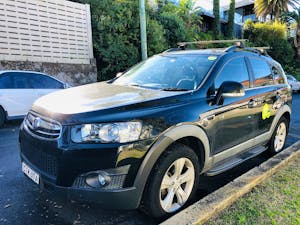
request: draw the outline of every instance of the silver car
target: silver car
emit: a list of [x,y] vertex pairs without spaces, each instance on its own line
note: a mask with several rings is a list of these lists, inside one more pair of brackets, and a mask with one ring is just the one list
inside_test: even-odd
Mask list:
[[293,91],[298,92],[300,91],[300,83],[294,76],[290,75],[286,75],[287,77],[288,82],[291,87]]

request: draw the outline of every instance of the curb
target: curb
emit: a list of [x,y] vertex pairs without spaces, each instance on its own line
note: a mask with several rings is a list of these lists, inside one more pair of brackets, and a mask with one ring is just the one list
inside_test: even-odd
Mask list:
[[234,180],[223,187],[210,194],[192,205],[181,211],[165,221],[160,224],[163,225],[172,225],[203,224],[226,208],[233,204],[237,200],[242,196],[250,191],[255,187],[278,171],[284,166],[298,157],[300,157],[300,141],[296,142],[296,143],[277,154],[265,162],[242,175]]

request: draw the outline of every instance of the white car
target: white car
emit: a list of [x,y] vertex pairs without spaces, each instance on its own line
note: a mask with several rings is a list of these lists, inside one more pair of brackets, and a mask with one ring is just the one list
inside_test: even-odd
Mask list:
[[290,75],[286,75],[288,82],[292,89],[292,91],[296,91],[299,92],[300,90],[300,83],[294,76]]
[[27,71],[20,71],[11,70],[7,71],[0,71],[0,128],[6,120],[17,119],[24,117],[27,113],[34,101],[38,98],[42,96],[57,90],[66,88],[68,85],[52,77],[42,73]]

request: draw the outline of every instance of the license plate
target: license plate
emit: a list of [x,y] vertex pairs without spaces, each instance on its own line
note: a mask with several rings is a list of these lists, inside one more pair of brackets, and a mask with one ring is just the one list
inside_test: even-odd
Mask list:
[[23,161],[22,163],[22,170],[24,174],[25,174],[32,180],[37,184],[39,184],[39,174],[37,173],[33,170],[26,164]]

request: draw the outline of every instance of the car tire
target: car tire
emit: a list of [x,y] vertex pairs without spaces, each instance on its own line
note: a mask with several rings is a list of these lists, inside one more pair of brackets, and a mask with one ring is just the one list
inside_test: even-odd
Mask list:
[[0,127],[2,127],[6,119],[5,112],[1,106],[0,107]]
[[271,139],[269,145],[269,153],[274,154],[275,154],[283,150],[286,140],[288,133],[289,125],[288,120],[284,117],[282,117],[277,124]]
[[170,146],[166,152],[162,155],[156,163],[151,173],[146,186],[145,189],[141,206],[142,211],[151,216],[158,219],[163,219],[168,217],[185,207],[194,194],[198,187],[200,170],[198,157],[190,147],[179,143],[177,143]]

